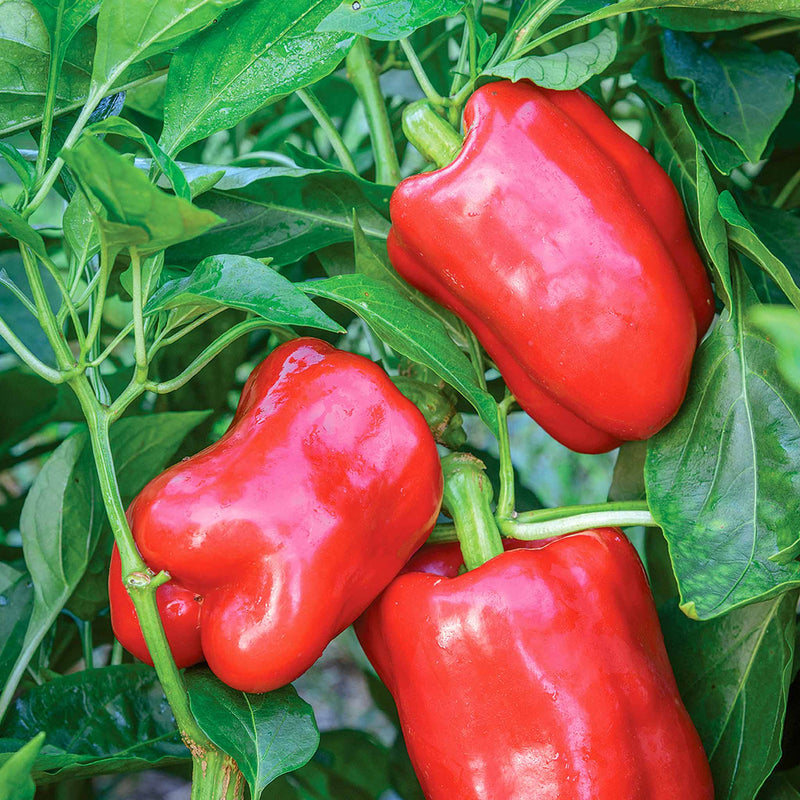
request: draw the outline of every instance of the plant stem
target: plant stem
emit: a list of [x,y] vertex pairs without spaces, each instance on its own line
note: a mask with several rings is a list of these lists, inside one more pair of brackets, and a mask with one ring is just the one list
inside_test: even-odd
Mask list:
[[272,324],[261,318],[257,318],[238,323],[209,345],[198,355],[184,371],[171,380],[159,382],[149,382],[145,384],[145,389],[159,394],[165,394],[179,389],[204,367],[226,347],[238,338],[254,330],[266,327],[274,327]]
[[194,719],[189,707],[187,694],[180,674],[171,655],[156,603],[156,588],[169,577],[163,573],[154,576],[142,559],[137,548],[127,521],[117,482],[110,440],[110,426],[108,410],[100,406],[85,375],[69,381],[86,418],[105,510],[121,557],[123,576],[135,607],[138,619],[158,676],[184,740],[191,746],[209,749],[213,747]]
[[213,749],[199,757],[193,758],[193,766],[191,800],[242,800],[245,796],[245,781],[234,760],[229,756],[217,749]]
[[131,245],[130,249],[132,273],[132,309],[134,328],[134,345],[136,369],[135,376],[137,382],[144,383],[146,379],[148,370],[148,362],[145,338],[143,308],[146,299],[143,295],[142,286],[142,273],[140,256],[137,247]]
[[498,524],[503,534],[516,539],[529,540],[541,539],[598,527],[622,527],[635,526],[658,527],[645,501],[632,501],[545,509],[518,514],[514,519],[499,519]]
[[514,471],[511,455],[508,422],[508,411],[514,400],[513,395],[507,394],[503,401],[497,404],[499,435],[498,439],[500,467],[500,489],[495,514],[497,521],[510,519],[514,513],[515,500]]
[[791,33],[800,30],[800,22],[788,22],[776,24],[770,27],[756,30],[744,35],[742,39],[746,41],[754,42]]
[[408,61],[412,71],[420,87],[428,100],[436,105],[441,106],[446,105],[446,100],[438,93],[428,77],[421,62],[408,38],[400,39],[401,46]]
[[297,95],[312,115],[327,137],[343,168],[354,175],[358,175],[358,171],[351,155],[341,135],[327,112],[318,99],[310,89],[301,89],[296,91]]
[[42,123],[39,147],[35,168],[36,180],[40,181],[45,171],[50,144],[54,115],[57,86],[62,64],[59,51],[61,50],[61,17],[63,6],[59,5],[57,23],[50,46],[50,53],[47,85],[43,109]]
[[438,114],[433,105],[428,100],[418,100],[408,105],[403,111],[403,130],[409,142],[422,154],[425,159],[440,168],[447,166],[455,159],[462,147],[463,140],[459,132]]
[[491,510],[492,487],[485,474],[483,463],[473,456],[465,453],[454,453],[441,460],[445,480],[443,504],[453,520],[467,570],[476,568],[503,551],[502,539]]
[[347,71],[352,83],[364,105],[376,162],[376,183],[395,186],[401,180],[400,168],[388,115],[375,66],[371,57],[367,40],[359,36],[347,56],[346,61]]
[[778,195],[772,204],[774,208],[781,209],[789,199],[800,184],[800,170],[798,170],[783,187]]

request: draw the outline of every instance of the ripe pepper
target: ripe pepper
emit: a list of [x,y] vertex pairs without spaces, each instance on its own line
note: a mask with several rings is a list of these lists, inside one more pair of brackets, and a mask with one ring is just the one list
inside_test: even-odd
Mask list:
[[461,575],[462,556],[457,543],[424,547],[356,623],[356,632],[370,660],[396,700],[409,755],[427,800],[697,800],[714,800],[709,765],[698,736],[678,694],[646,576],[634,548],[618,530],[606,528],[577,533],[543,543],[506,542],[507,551]]
[[[455,160],[444,168],[405,179],[393,192],[388,250],[391,263],[407,281],[459,315],[469,325],[494,362],[521,407],[555,438],[578,452],[604,452],[624,441],[649,438],[674,416],[683,399],[695,348],[714,316],[713,295],[703,265],[690,236],[681,202],[672,182],[647,151],[615,125],[589,97],[579,91],[548,91],[526,81],[485,84],[471,96],[464,113],[465,140]],[[431,118],[415,112],[408,116],[407,130],[413,141]],[[415,120],[423,121],[415,135]]]
[[[180,668],[204,659],[220,680],[242,691],[264,692],[293,681],[316,660],[329,641],[355,620],[423,542],[436,521],[442,495],[442,475],[436,445],[420,411],[398,391],[380,367],[359,355],[338,351],[324,342],[304,337],[281,345],[252,373],[245,386],[232,425],[218,442],[153,479],[134,500],[126,513],[140,554],[153,571],[167,570],[173,580],[157,589],[157,599],[168,640]],[[110,577],[111,620],[118,640],[139,659],[150,661],[131,600],[121,580],[119,556],[115,550]]]

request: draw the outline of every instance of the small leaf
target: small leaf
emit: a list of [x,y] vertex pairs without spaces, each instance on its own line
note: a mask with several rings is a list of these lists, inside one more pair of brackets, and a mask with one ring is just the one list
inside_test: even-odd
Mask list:
[[454,343],[439,320],[419,309],[396,289],[382,281],[362,275],[342,275],[336,277],[299,284],[303,291],[338,302],[360,316],[383,341],[399,353],[418,363],[428,367],[459,392],[474,406],[484,423],[496,434],[499,428],[495,400],[478,385],[475,370],[467,357]]
[[34,165],[25,159],[15,147],[8,143],[0,141],[0,158],[4,159],[19,177],[24,189],[29,190],[32,186],[35,180],[35,170]]
[[12,209],[6,206],[0,201],[0,229],[4,229],[9,235],[26,245],[36,254],[46,258],[46,249],[42,238],[29,224],[22,216]]
[[345,55],[352,38],[345,34],[315,33],[316,26],[336,0],[285,0],[277,4],[272,0],[253,0],[224,17],[222,21],[179,50],[171,62],[166,92],[164,127],[160,142],[166,151],[173,154],[219,130],[232,127],[250,114],[292,92],[319,80],[333,71]]
[[728,227],[730,241],[735,248],[747,255],[763,269],[775,282],[794,306],[800,311],[800,291],[787,267],[773,254],[759,238],[755,231],[739,209],[732,195],[726,190],[721,193],[718,202],[719,210]]
[[113,116],[87,127],[88,132],[99,134],[104,133],[111,133],[129,138],[140,143],[149,151],[157,165],[169,180],[176,195],[187,201],[191,201],[192,195],[187,181],[181,169],[161,148],[153,138],[128,120],[117,116]]
[[734,284],[734,312],[726,312],[698,350],[685,402],[674,421],[650,440],[645,473],[648,499],[653,515],[667,538],[684,611],[701,619],[712,618],[747,603],[772,597],[800,584],[800,562],[776,563],[773,556],[796,542],[800,518],[800,395],[785,383],[777,370],[775,345],[751,326],[747,310],[755,303],[753,290],[747,285],[743,274],[737,269]]
[[319,744],[319,733],[311,707],[299,697],[293,687],[289,686],[264,694],[249,694],[235,690],[223,684],[207,670],[193,670],[185,674],[191,709],[203,732],[222,750],[233,757],[248,782],[253,797],[259,797],[264,788],[278,776],[304,766],[314,754]]
[[[180,198],[169,195],[152,185],[145,174],[127,161],[109,146],[92,136],[86,135],[70,150],[62,152],[62,156],[81,182],[104,206],[111,224],[128,226],[140,231],[135,237],[142,253],[146,255],[206,232],[222,220],[216,214],[199,208]],[[130,238],[123,229],[121,242],[127,244]]]
[[146,314],[183,305],[222,305],[250,311],[277,325],[303,325],[332,331],[343,332],[342,328],[325,314],[285,277],[261,262],[246,256],[232,255],[218,255],[204,259],[188,276],[167,282],[150,298],[145,309]]
[[45,733],[39,733],[18,751],[5,761],[0,768],[0,799],[5,800],[33,800],[36,791],[36,787],[31,777],[31,771],[35,760],[42,746],[45,737]]
[[577,88],[592,77],[603,73],[616,57],[617,51],[617,34],[607,28],[587,41],[570,46],[555,54],[543,56],[532,56],[503,63],[483,74],[507,78],[515,82],[522,79],[527,79],[542,87],[557,90],[568,90]]
[[713,621],[701,623],[687,619],[672,603],[662,613],[662,625],[670,658],[681,695],[700,736],[711,766],[717,800],[751,800],[781,757],[781,739],[794,654],[796,592],[791,592],[773,600],[737,609]]
[[467,0],[344,0],[341,4],[327,15],[317,27],[317,31],[341,31],[361,35],[374,40],[394,41],[409,36],[416,30],[440,18],[456,16],[463,8]]
[[[29,574],[14,571],[17,576],[5,575],[0,585],[0,644],[0,686],[5,684],[22,649],[24,638],[33,607],[33,584]],[[0,564],[0,568],[8,566]]]
[[711,127],[734,140],[753,163],[761,158],[770,136],[790,106],[794,95],[795,79],[800,68],[792,56],[782,51],[763,52],[754,44],[742,41],[730,41],[705,47],[686,34],[665,30],[663,38],[666,73],[673,78],[692,81],[697,109]]

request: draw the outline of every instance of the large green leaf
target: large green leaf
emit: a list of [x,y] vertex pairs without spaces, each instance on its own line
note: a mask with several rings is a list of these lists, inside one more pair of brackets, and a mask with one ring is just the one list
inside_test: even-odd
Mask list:
[[686,399],[676,419],[650,441],[646,466],[647,496],[654,516],[668,540],[684,611],[701,619],[714,617],[746,603],[774,596],[800,584],[800,563],[793,561],[800,521],[800,395],[786,384],[777,369],[775,345],[753,328],[746,314],[755,301],[753,292],[739,270],[734,283],[734,312],[726,312],[698,351]]
[[788,109],[793,99],[795,79],[800,67],[790,54],[779,51],[765,52],[749,42],[726,40],[720,45],[704,46],[687,34],[666,30],[663,39],[666,72],[670,77],[690,81],[694,88],[694,98],[699,112],[712,128],[736,142],[751,161],[756,163],[762,155],[770,136]]
[[[0,0],[0,132],[0,137],[35,124],[41,121],[48,78],[50,51],[50,34],[32,0]],[[59,77],[55,99],[55,114],[80,109],[84,105],[89,89],[96,33],[90,25],[77,30],[65,51]],[[162,56],[139,62],[120,75],[113,88],[121,90],[151,79],[165,71],[167,62]],[[85,9],[80,2],[74,8],[82,13],[69,23],[72,28],[79,23]]]
[[7,760],[4,753],[41,731],[46,733],[45,743],[34,764],[34,777],[38,783],[72,777],[105,774],[162,766],[188,759],[190,754],[181,741],[170,709],[153,669],[143,664],[129,664],[89,670],[57,678],[30,690],[17,699],[10,714],[0,730],[0,764]]
[[151,297],[145,309],[145,313],[184,305],[195,306],[225,306],[250,311],[277,325],[300,325],[341,332],[341,327],[324,313],[286,278],[260,261],[241,255],[217,255],[205,259],[187,276],[167,282]]
[[751,800],[776,764],[781,754],[781,740],[795,646],[795,607],[798,594],[791,592],[773,600],[750,605],[708,622],[691,621],[673,604],[662,610],[662,625],[668,650],[682,698],[700,735],[712,769],[717,800]]
[[172,49],[201,29],[215,22],[221,13],[242,0],[131,0],[103,0],[97,24],[97,42],[92,72],[92,87],[110,87],[130,65],[147,57]]
[[314,33],[317,26],[337,0],[284,0],[278,4],[271,0],[253,0],[228,15],[216,26],[195,39],[176,54],[169,73],[165,106],[165,123],[160,142],[170,155],[220,129],[231,127],[261,107],[322,78],[334,70],[344,56],[350,37],[346,34]]
[[143,254],[152,253],[210,230],[221,221],[216,214],[193,205],[182,198],[167,194],[151,184],[146,175],[105,143],[90,135],[84,135],[71,150],[62,151],[63,158],[87,190],[103,204],[110,222],[136,229],[139,234],[136,243]]
[[188,671],[186,678],[192,712],[203,731],[219,747],[234,758],[249,784],[253,797],[259,797],[262,790],[278,776],[303,766],[314,754],[319,743],[319,734],[311,706],[300,698],[291,685],[265,694],[248,694],[224,685],[206,669]]
[[506,62],[487,70],[484,74],[507,78],[515,82],[522,79],[527,79],[544,88],[559,90],[568,90],[577,88],[594,76],[602,73],[615,60],[617,53],[617,34],[606,28],[588,41],[570,46],[557,53],[541,56],[533,56]]
[[440,320],[421,310],[390,284],[364,275],[342,275],[318,281],[312,281],[301,285],[304,291],[317,296],[327,298],[345,306],[362,318],[381,339],[400,354],[431,369],[469,401],[492,432],[497,434],[498,426],[496,405],[491,395],[478,385],[475,369],[466,356],[451,340]]
[[343,31],[362,35],[371,39],[391,41],[407,37],[416,30],[440,18],[454,16],[460,12],[468,0],[359,0],[355,2],[344,0],[318,24],[317,31]]
[[[269,257],[274,267],[291,264],[309,253],[327,245],[353,239],[352,219],[354,209],[366,234],[371,237],[385,238],[389,230],[388,205],[391,187],[378,187],[341,170],[309,170],[297,168],[268,168],[259,170],[231,170],[209,191],[197,198],[196,205],[224,217],[225,221],[206,234],[169,250],[168,261],[193,266],[205,257],[219,253],[234,252],[258,258]],[[201,172],[186,170],[189,180]]]
[[666,170],[679,192],[698,236],[703,244],[708,257],[707,261],[713,269],[717,294],[731,307],[731,284],[727,234],[725,224],[717,207],[718,193],[704,156],[680,106],[671,105],[654,116],[656,136],[655,155],[662,167]]

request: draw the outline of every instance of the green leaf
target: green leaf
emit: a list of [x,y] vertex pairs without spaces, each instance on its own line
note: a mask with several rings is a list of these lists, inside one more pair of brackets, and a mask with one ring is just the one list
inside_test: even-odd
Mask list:
[[204,259],[188,276],[167,282],[150,298],[145,309],[146,314],[180,306],[222,305],[250,311],[277,325],[303,325],[332,331],[343,332],[342,328],[325,314],[285,277],[261,262],[246,256],[222,254]]
[[8,143],[0,141],[0,157],[5,160],[18,176],[25,190],[30,190],[35,180],[35,170],[34,165],[25,159],[15,147]]
[[694,98],[699,112],[712,128],[734,140],[753,163],[761,158],[770,136],[790,106],[794,95],[795,79],[800,68],[791,55],[780,51],[764,52],[752,43],[726,40],[706,48],[686,34],[666,30],[663,35],[665,66],[669,77],[691,81],[694,88]]
[[[62,151],[62,156],[84,187],[101,202],[107,213],[110,222],[139,229],[138,242],[142,254],[146,255],[206,232],[221,221],[216,214],[193,205],[185,200],[165,193],[150,183],[146,175],[122,157],[108,145],[87,134],[69,151]],[[131,238],[123,236],[123,241],[128,242]]]
[[40,733],[4,762],[0,770],[0,800],[33,800],[36,791],[36,787],[31,777],[31,769],[44,741],[44,733]]
[[5,684],[21,651],[26,631],[33,607],[33,584],[28,573],[19,572],[4,564],[0,564],[4,574],[0,575],[0,637],[0,686]]
[[755,327],[764,332],[774,344],[778,352],[778,368],[785,380],[791,384],[796,391],[800,392],[800,314],[794,309],[785,307],[763,306],[757,306],[751,309],[748,319]]
[[201,29],[214,23],[220,14],[228,8],[238,4],[242,0],[135,0],[103,0],[97,24],[97,42],[92,72],[92,87],[110,87],[131,64],[148,57],[174,48]]
[[185,674],[191,709],[202,730],[219,747],[234,758],[249,784],[253,797],[259,797],[262,790],[278,776],[303,766],[313,755],[319,743],[319,734],[311,706],[301,699],[291,685],[265,694],[249,694],[235,690],[223,684],[207,670],[193,670]]
[[64,213],[62,222],[65,239],[69,247],[69,251],[74,263],[81,267],[100,250],[100,241],[98,229],[95,223],[95,212],[90,206],[89,200],[83,192],[75,191]]
[[668,78],[661,73],[660,65],[656,65],[650,55],[644,55],[632,68],[631,73],[641,88],[661,106],[682,105],[685,119],[704,153],[720,172],[727,175],[735,168],[742,165],[746,160],[746,156],[734,142],[713,130],[702,120],[693,104],[686,102],[685,98]]
[[726,190],[720,194],[718,202],[719,211],[727,224],[730,241],[735,248],[748,256],[770,275],[793,305],[800,311],[800,291],[787,267],[768,249],[739,209],[732,195]]
[[344,0],[323,19],[317,27],[317,31],[342,31],[361,35],[376,40],[392,41],[407,37],[416,30],[440,18],[456,16],[463,8],[467,0],[356,0]]
[[660,8],[654,9],[649,13],[662,27],[692,32],[714,32],[724,30],[732,30],[758,24],[775,18],[771,15],[755,13],[748,13],[744,11],[715,11],[714,10],[691,8]]
[[741,608],[712,621],[702,623],[689,620],[672,604],[663,611],[662,624],[669,655],[682,698],[694,722],[709,758],[718,800],[751,800],[779,760],[781,753],[781,740],[792,668],[795,639],[795,607],[798,594],[791,592],[770,601]]
[[100,134],[110,133],[126,137],[138,142],[147,149],[162,172],[169,180],[176,195],[187,201],[191,201],[192,197],[188,182],[179,166],[166,154],[152,137],[124,118],[114,116],[88,126],[86,130],[91,133]]
[[800,792],[784,773],[774,773],[766,782],[757,796],[757,800],[800,800]]
[[[386,238],[389,229],[388,208],[391,187],[378,187],[341,170],[308,170],[296,168],[267,168],[258,170],[231,170],[210,190],[197,199],[196,205],[224,216],[225,221],[206,234],[169,251],[167,256],[170,263],[194,265],[204,258],[218,253],[235,252],[257,258],[270,258],[273,266],[278,267],[293,263],[311,252],[330,244],[351,240],[353,235],[352,223],[354,208],[366,234],[372,238]],[[187,172],[189,180],[199,172]]]
[[[99,775],[168,765],[188,760],[190,754],[180,740],[171,711],[153,669],[143,664],[129,664],[84,671],[56,678],[27,692],[17,699],[0,732],[0,751],[4,750],[42,730],[46,733],[45,743],[34,765],[34,778],[39,783],[71,777]],[[0,752],[0,763],[4,762],[4,754]]]
[[522,79],[528,79],[540,86],[551,89],[562,90],[576,89],[592,77],[601,74],[615,60],[617,52],[617,34],[607,28],[588,41],[570,46],[555,54],[543,56],[532,56],[503,63],[485,72],[484,74],[507,78],[515,82]]
[[[27,298],[32,301],[31,293],[29,289],[26,271],[19,251],[0,253],[0,315],[19,338],[35,355],[47,364],[55,365],[55,356],[47,338],[38,321],[11,291],[6,285],[6,281],[10,281],[23,291]],[[51,309],[55,312],[58,308],[61,298],[58,288],[50,273],[43,269],[39,271]],[[0,353],[12,352],[4,339],[0,336]],[[5,428],[1,429],[5,435],[11,434],[13,429]],[[37,381],[42,386],[41,378]]]
[[696,233],[703,245],[714,274],[716,291],[727,306],[731,307],[731,281],[726,227],[717,207],[718,193],[710,171],[682,109],[679,105],[672,105],[653,115],[656,138],[655,156],[678,189]]
[[[39,473],[25,500],[20,521],[24,556],[34,584],[34,603],[24,641],[0,701],[0,717],[33,653],[83,577],[95,553],[105,519],[100,490],[86,430],[81,428],[66,439],[51,455]],[[149,478],[161,470],[187,432],[207,416],[206,412],[191,412],[183,414],[165,414],[123,418],[112,427],[111,444],[121,496],[128,500],[141,489]],[[106,564],[109,553],[102,556]]]
[[496,405],[491,395],[479,386],[474,368],[467,357],[454,343],[439,320],[421,310],[396,289],[382,281],[362,275],[344,275],[299,285],[308,293],[327,298],[345,306],[362,318],[378,337],[400,354],[431,369],[469,401],[492,432],[497,434],[498,424]]
[[779,563],[773,556],[795,543],[800,525],[800,436],[800,396],[784,382],[775,365],[775,346],[751,326],[746,314],[754,302],[754,294],[739,271],[734,282],[734,311],[725,313],[698,351],[685,402],[672,423],[650,440],[646,468],[647,497],[654,516],[668,540],[684,612],[701,619],[714,617],[744,604],[774,596],[800,584],[800,562]]
[[[50,40],[48,30],[31,0],[0,0],[0,88],[0,137],[41,122],[45,94],[48,83]],[[86,26],[79,30],[67,48],[60,71],[55,100],[55,115],[81,108],[85,103],[89,89],[96,35],[94,27]],[[167,62],[163,56],[141,62],[126,70],[109,90],[122,90],[151,79],[165,70]]]
[[4,230],[11,236],[26,245],[36,254],[40,256],[46,257],[46,249],[42,238],[19,213],[4,205],[0,200],[0,230]]
[[[787,267],[795,284],[800,283],[800,233],[800,216],[790,211],[770,206],[755,205],[746,201],[746,196],[737,200],[749,223],[764,246]],[[784,298],[774,291],[769,295],[773,302],[784,302]]]
[[179,50],[172,62],[167,83],[164,128],[159,142],[170,155],[219,130],[231,127],[260,108],[294,91],[317,81],[332,72],[343,58],[350,43],[349,35],[315,32],[316,26],[337,0],[285,0],[277,4],[272,0],[253,0],[225,17],[221,22]]

